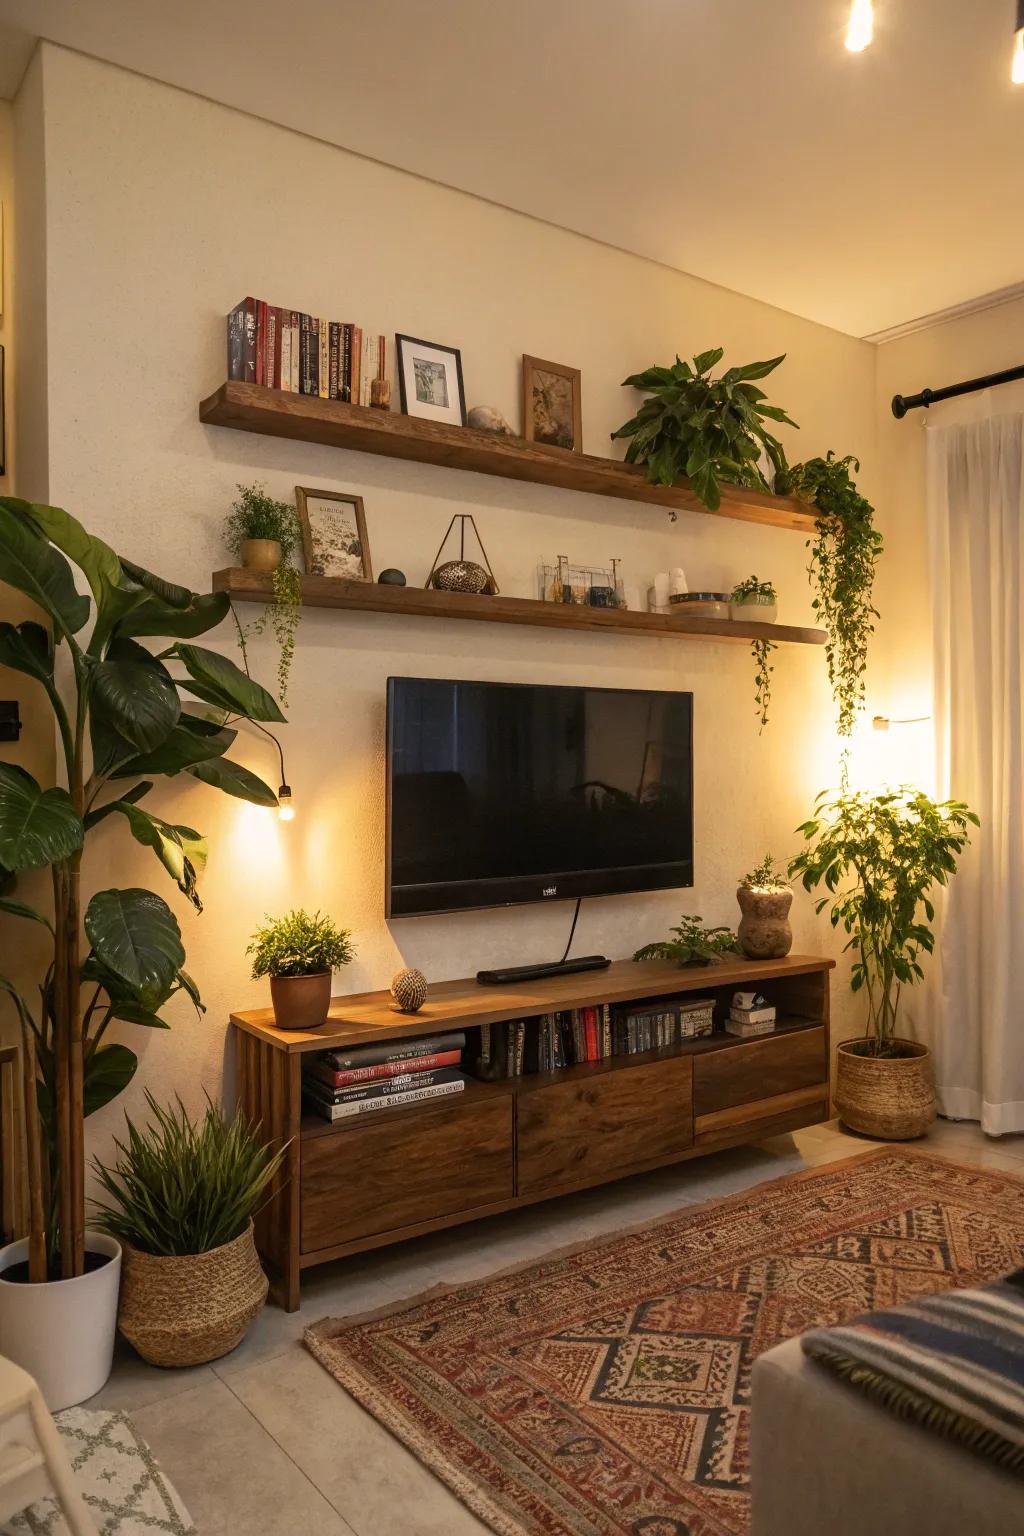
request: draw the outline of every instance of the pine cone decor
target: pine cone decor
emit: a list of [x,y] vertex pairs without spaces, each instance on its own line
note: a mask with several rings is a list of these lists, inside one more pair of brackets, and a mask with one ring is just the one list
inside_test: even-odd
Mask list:
[[393,1000],[391,1006],[394,1011],[405,1013],[416,1013],[421,1009],[427,997],[428,983],[422,972],[414,968],[406,968],[401,970],[393,977],[390,990]]

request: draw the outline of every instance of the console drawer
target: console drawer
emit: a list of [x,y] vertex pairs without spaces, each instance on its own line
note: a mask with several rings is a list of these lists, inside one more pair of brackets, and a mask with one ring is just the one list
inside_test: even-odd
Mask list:
[[471,1085],[466,1102],[454,1105],[450,1097],[433,1106],[387,1112],[379,1125],[367,1120],[335,1132],[304,1138],[301,1151],[301,1252],[305,1254],[492,1203],[513,1199],[513,1102],[511,1093],[492,1093],[476,1099]]
[[670,1160],[674,1153],[686,1151],[693,1143],[692,1092],[692,1064],[689,1057],[677,1057],[634,1067],[626,1067],[520,1092],[517,1109],[518,1194],[525,1195],[569,1185],[619,1176],[633,1168]]
[[[827,1097],[827,1072],[825,1027],[816,1027],[753,1040],[737,1041],[736,1045],[708,1052],[697,1057],[694,1066],[694,1115],[698,1134],[703,1130],[702,1119],[736,1106],[770,1100],[825,1084],[822,1096]],[[752,1109],[751,1118],[757,1118],[757,1109]]]

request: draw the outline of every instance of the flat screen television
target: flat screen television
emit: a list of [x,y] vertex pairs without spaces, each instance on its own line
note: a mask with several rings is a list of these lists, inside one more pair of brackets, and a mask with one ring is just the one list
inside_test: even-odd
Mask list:
[[693,884],[692,693],[439,680],[401,677],[387,681],[387,916],[392,917],[595,895],[681,887]]

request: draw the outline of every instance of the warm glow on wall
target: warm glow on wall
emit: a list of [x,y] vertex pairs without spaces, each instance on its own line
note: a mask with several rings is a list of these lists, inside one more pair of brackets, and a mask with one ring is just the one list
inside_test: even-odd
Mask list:
[[1024,84],[1024,26],[1020,26],[1016,32],[1011,71],[1011,79],[1014,84]]
[[852,0],[851,9],[847,29],[845,45],[848,51],[861,52],[869,46],[873,39],[874,29],[873,0]]

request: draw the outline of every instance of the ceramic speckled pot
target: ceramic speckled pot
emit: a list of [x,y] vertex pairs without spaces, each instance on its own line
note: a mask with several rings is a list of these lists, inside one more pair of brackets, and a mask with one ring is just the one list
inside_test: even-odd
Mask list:
[[775,891],[742,886],[737,889],[737,899],[742,913],[737,932],[742,952],[751,959],[783,958],[792,948],[793,936],[788,917],[793,898],[792,890]]

